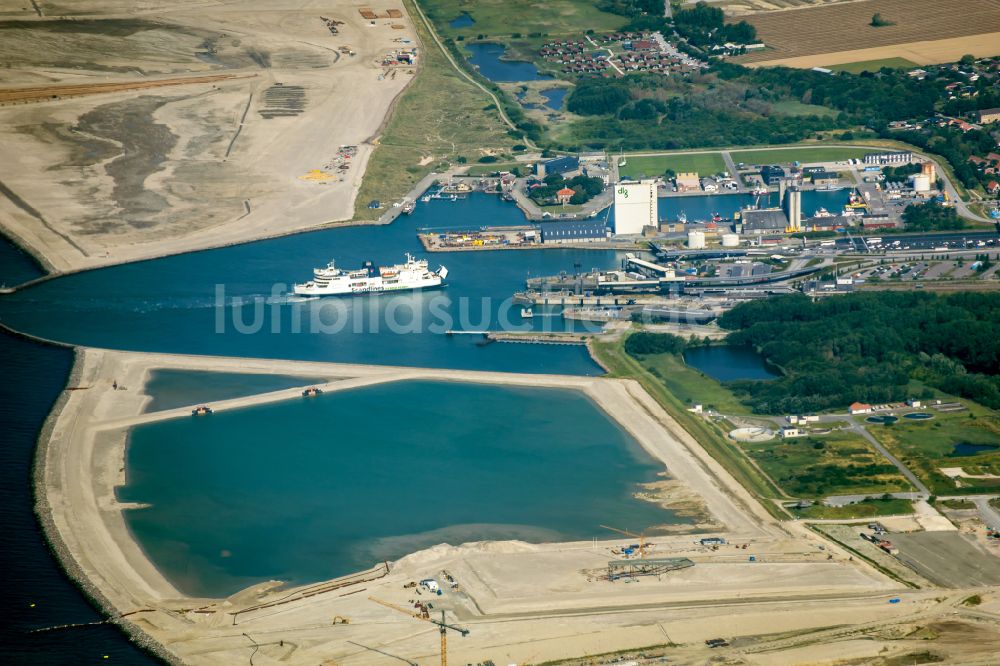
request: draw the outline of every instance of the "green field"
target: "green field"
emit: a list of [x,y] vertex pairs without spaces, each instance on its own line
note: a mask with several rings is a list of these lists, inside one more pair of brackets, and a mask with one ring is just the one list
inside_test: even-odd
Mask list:
[[642,366],[661,381],[672,394],[686,405],[702,404],[705,409],[712,409],[728,415],[750,415],[750,410],[737,399],[734,394],[717,381],[684,363],[681,357],[673,354],[656,354],[644,356],[641,361]]
[[[509,37],[517,33],[526,37],[536,32],[553,36],[582,36],[588,29],[599,33],[615,31],[627,23],[627,17],[599,11],[593,2],[586,0],[548,0],[542,3],[535,0],[421,0],[420,4],[441,34],[456,37],[474,38],[478,35],[493,37]],[[475,22],[471,26],[452,28],[449,23],[463,14],[469,14]]]
[[955,444],[962,443],[1000,445],[1000,417],[985,408],[962,401],[971,407],[971,411],[948,414],[933,411],[935,418],[928,421],[910,421],[903,419],[891,426],[870,427],[869,431],[884,444],[927,484],[932,493],[939,495],[968,494],[978,492],[1000,492],[1000,479],[962,479],[962,487],[957,487],[955,482],[938,471],[943,467],[962,467],[967,474],[989,474],[1000,475],[1000,449],[969,456],[956,457],[951,455]]
[[868,148],[845,146],[810,146],[801,148],[738,150],[731,151],[732,160],[737,163],[742,162],[748,165],[761,164],[788,164],[794,161],[803,163],[840,161],[855,158],[861,158],[872,150]]
[[666,155],[635,157],[626,157],[627,165],[619,168],[619,172],[622,177],[635,178],[643,175],[652,177],[663,175],[668,168],[676,172],[696,172],[703,176],[713,174],[727,170],[721,154],[717,152],[711,153],[699,153],[691,154],[679,153]]
[[791,495],[804,498],[820,498],[830,495],[855,494],[870,494],[913,490],[911,486],[899,473],[897,469],[880,455],[861,437],[853,433],[836,431],[828,435],[786,439],[777,438],[766,442],[740,444],[750,457],[778,484]]
[[773,109],[777,112],[788,115],[795,116],[805,116],[809,115],[826,116],[832,116],[837,114],[837,111],[828,107],[818,105],[808,104],[793,100],[784,100],[772,104]]
[[515,162],[496,162],[498,163],[481,164],[477,164],[470,166],[466,173],[471,176],[486,176],[501,171],[509,171],[516,167],[528,168],[524,164]]
[[911,61],[900,57],[892,57],[883,59],[828,65],[827,68],[836,71],[841,71],[855,74],[859,74],[865,71],[872,72],[878,72],[882,67],[895,68],[909,68],[918,67],[917,63]]
[[455,157],[464,156],[472,163],[481,156],[481,148],[508,153],[514,142],[488,96],[458,74],[427,32],[409,1],[404,0],[424,48],[424,61],[415,79],[400,98],[369,162],[355,206],[355,219],[372,219],[378,217],[379,211],[367,210],[367,203],[373,199],[389,202],[401,198],[424,176],[434,170],[444,171]]
[[907,499],[887,499],[865,500],[864,501],[839,507],[830,507],[817,504],[801,509],[792,509],[793,513],[802,518],[825,519],[841,519],[862,518],[893,515],[903,515],[913,513],[912,502]]

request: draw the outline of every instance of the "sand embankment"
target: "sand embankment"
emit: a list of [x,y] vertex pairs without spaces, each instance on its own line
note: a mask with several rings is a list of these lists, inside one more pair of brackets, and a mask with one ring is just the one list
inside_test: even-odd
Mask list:
[[[5,87],[59,91],[90,90],[86,96],[51,96],[46,101],[0,104],[0,140],[7,150],[0,171],[0,221],[6,233],[54,272],[66,272],[271,237],[351,220],[355,198],[385,118],[420,66],[383,66],[387,53],[416,47],[416,33],[399,0],[379,4],[380,18],[370,22],[357,11],[368,4],[352,0],[331,6],[254,0],[237,5],[213,3],[144,3],[143,10],[86,1],[73,9],[84,16],[73,21],[34,17],[26,26],[5,29]],[[184,80],[186,84],[119,91],[118,86],[154,85],[157,80]],[[384,16],[388,8],[400,13],[391,19]]]
[[[422,642],[427,629],[416,621],[366,600],[369,593],[406,605],[399,597],[402,581],[438,574],[444,567],[462,581],[461,594],[454,590],[436,603],[476,626],[483,639],[468,644],[484,649],[494,640],[506,645],[503,658],[522,660],[529,656],[515,647],[525,635],[549,636],[543,655],[563,656],[580,652],[573,639],[554,640],[557,623],[544,619],[557,611],[583,614],[571,623],[573,636],[588,636],[597,617],[629,612],[643,614],[667,604],[689,605],[726,600],[740,607],[751,599],[801,599],[808,595],[841,599],[848,605],[878,603],[860,597],[880,596],[897,586],[841,554],[831,562],[809,534],[790,535],[776,527],[764,511],[694,443],[676,435],[683,432],[633,381],[612,379],[119,352],[80,348],[72,380],[41,442],[38,479],[39,511],[67,569],[114,615],[131,613],[127,627],[163,647],[173,660],[195,663],[245,662],[249,633],[279,637],[256,659],[311,663],[355,654],[354,663],[368,663],[348,640],[386,646],[397,640]],[[730,538],[750,543],[765,561],[748,567],[743,553],[714,553],[693,543],[690,535],[653,538],[657,556],[691,557],[699,564],[671,576],[669,585],[626,586],[596,580],[618,542],[552,544],[490,543],[437,547],[403,558],[387,577],[315,593],[277,591],[267,584],[243,591],[228,600],[190,599],[179,593],[156,569],[129,534],[114,489],[124,483],[124,442],[129,427],[159,419],[188,417],[188,408],[143,414],[149,399],[141,390],[151,368],[164,368],[327,377],[326,392],[378,383],[416,379],[567,388],[583,391],[618,421],[694,495],[701,500]],[[300,388],[211,403],[217,411],[298,397]],[[646,632],[608,632],[597,644],[628,645]],[[336,615],[351,616],[352,624],[331,634],[326,619]],[[693,624],[694,636],[708,625]],[[530,626],[509,619],[532,619]],[[114,381],[127,390],[113,390]]]

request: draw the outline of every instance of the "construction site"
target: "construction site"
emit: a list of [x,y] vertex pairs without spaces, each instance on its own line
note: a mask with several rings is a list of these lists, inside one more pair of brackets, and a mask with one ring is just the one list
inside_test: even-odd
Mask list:
[[393,102],[416,74],[418,51],[412,25],[398,3],[371,10],[360,3],[340,3],[336,8],[260,3],[229,5],[181,2],[144,4],[140,13],[127,3],[76,3],[71,13],[55,8],[51,17],[44,2],[0,24],[6,67],[0,94],[0,133],[9,157],[0,168],[0,210],[6,231],[51,270],[67,271],[258,239],[351,219],[354,200],[378,134]]
[[[899,545],[900,554],[838,531],[819,532],[800,521],[778,522],[635,383],[628,380],[116,352],[81,349],[76,376],[91,389],[70,394],[53,429],[61,435],[43,444],[44,522],[71,574],[132,634],[141,637],[168,661],[195,664],[244,663],[251,654],[255,664],[528,663],[616,663],[624,653],[639,663],[699,664],[720,653],[731,663],[891,663],[928,650],[948,663],[988,664],[994,656],[1000,610],[995,578],[986,574],[931,580],[920,573],[920,555],[909,543],[925,535],[935,540],[923,546],[958,555],[978,570],[993,557],[982,554],[934,511],[904,519],[882,518],[879,540]],[[189,406],[147,411],[143,390],[121,392],[117,386],[141,387],[154,368],[303,375],[303,385],[325,394],[375,384],[419,379],[569,388],[584,392],[667,466],[686,502],[701,506],[702,521],[667,532],[594,524],[607,536],[584,542],[543,543],[492,541],[434,546],[344,577],[288,588],[278,581],[260,583],[222,599],[186,597],[164,578],[126,529],[114,488],[121,483],[125,435],[132,426],[168,419],[191,418]],[[302,386],[214,403],[206,407],[215,414],[285,400],[304,400]],[[323,385],[304,378],[332,377]]]

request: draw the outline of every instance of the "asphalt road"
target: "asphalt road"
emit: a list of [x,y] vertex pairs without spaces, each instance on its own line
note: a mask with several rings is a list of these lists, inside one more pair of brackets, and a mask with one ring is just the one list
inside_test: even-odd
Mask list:
[[912,471],[899,460],[885,447],[861,425],[855,423],[846,430],[856,432],[866,439],[872,446],[895,466],[903,475],[924,496],[921,498],[925,499],[931,495],[929,490]]

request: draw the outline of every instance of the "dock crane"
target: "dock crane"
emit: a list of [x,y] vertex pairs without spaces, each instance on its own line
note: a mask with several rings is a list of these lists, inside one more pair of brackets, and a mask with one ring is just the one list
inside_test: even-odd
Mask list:
[[636,534],[630,531],[616,528],[605,525],[600,525],[602,528],[628,536],[639,540],[639,548],[640,558],[645,558],[645,549],[646,541],[644,532],[639,534]]
[[384,606],[408,615],[416,619],[426,621],[438,626],[440,631],[441,655],[441,666],[447,666],[447,630],[456,631],[464,637],[470,633],[469,630],[450,624],[445,621],[445,611],[441,610],[441,621],[437,620],[430,617],[426,609],[419,613],[415,613],[408,609],[398,605],[369,596],[368,599]]

